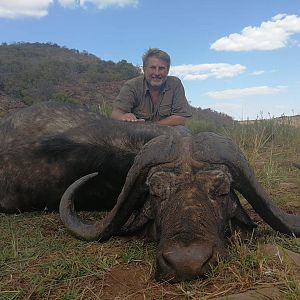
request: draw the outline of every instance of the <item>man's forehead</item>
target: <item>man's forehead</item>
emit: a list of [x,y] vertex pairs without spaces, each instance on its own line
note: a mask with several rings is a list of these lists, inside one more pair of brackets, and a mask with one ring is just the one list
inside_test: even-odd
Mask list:
[[149,57],[147,63],[148,66],[152,65],[159,66],[159,65],[164,66],[168,66],[167,62],[166,62],[163,60],[157,57],[153,56],[151,57]]

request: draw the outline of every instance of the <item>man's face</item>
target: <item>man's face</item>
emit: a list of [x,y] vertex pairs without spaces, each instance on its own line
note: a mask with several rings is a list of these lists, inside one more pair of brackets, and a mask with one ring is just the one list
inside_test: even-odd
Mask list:
[[166,80],[168,75],[169,69],[168,64],[164,61],[158,58],[153,56],[148,58],[147,65],[143,67],[144,75],[149,85],[154,88],[158,88],[162,86]]

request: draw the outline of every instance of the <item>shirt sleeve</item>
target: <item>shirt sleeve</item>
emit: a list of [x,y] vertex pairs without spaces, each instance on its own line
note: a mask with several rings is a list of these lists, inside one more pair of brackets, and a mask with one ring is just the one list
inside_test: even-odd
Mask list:
[[134,89],[130,84],[126,83],[125,83],[121,89],[119,93],[114,102],[113,107],[114,109],[118,109],[124,111],[122,112],[128,113],[132,112],[133,108],[134,108],[135,98],[135,94]]
[[174,92],[172,107],[172,112],[171,110],[172,115],[178,115],[184,117],[191,117],[191,115],[188,102],[186,98],[184,88],[180,80],[178,78],[178,83],[175,87]]

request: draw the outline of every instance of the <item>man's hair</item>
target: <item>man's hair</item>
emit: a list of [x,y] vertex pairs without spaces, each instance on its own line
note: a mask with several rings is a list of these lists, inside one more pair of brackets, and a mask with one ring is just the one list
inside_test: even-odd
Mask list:
[[147,64],[149,58],[151,57],[155,57],[160,59],[164,61],[168,64],[168,68],[170,67],[171,61],[170,56],[165,52],[157,48],[150,48],[143,54],[142,58],[143,62],[143,66],[144,68]]

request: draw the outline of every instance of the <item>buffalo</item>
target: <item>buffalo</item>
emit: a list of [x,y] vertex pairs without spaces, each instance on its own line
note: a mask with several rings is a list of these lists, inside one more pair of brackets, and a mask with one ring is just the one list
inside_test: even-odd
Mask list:
[[[38,210],[59,210],[62,221],[73,234],[80,239],[105,241],[114,235],[143,233],[148,238],[158,242],[155,279],[175,282],[205,275],[211,266],[217,263],[218,257],[226,256],[226,244],[232,228],[253,229],[255,225],[240,203],[236,191],[240,192],[262,218],[267,223],[275,230],[290,235],[300,237],[300,216],[286,213],[274,204],[257,180],[242,152],[233,141],[223,136],[209,132],[204,132],[194,136],[183,136],[174,128],[151,123],[137,124],[111,120],[80,107],[52,102],[47,102],[22,109],[6,117],[0,124],[0,212],[11,213]],[[105,216],[99,220],[84,220],[77,214],[77,210],[106,211]]]

